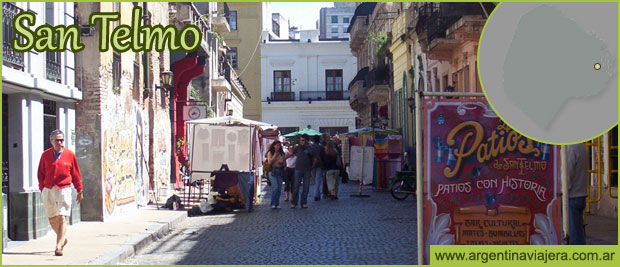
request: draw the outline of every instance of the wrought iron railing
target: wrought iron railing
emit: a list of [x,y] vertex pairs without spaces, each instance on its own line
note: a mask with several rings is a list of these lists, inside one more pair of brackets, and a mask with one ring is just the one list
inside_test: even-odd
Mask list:
[[271,92],[270,102],[271,101],[295,101],[295,92]]
[[482,5],[479,3],[427,3],[418,8],[418,21],[416,26],[416,30],[419,35],[421,31],[426,31],[427,37],[427,42],[430,44],[435,38],[444,38],[446,35],[446,29],[451,25],[457,21],[463,16],[470,15],[483,15],[492,11],[495,6],[493,3],[483,3]]
[[24,57],[23,53],[19,53],[14,51],[11,46],[12,39],[18,37],[18,36],[13,29],[13,19],[18,13],[23,11],[22,9],[11,3],[7,2],[2,2],[3,11],[2,15],[3,49],[2,55],[3,59],[3,65],[18,69],[23,70],[24,66]]
[[368,87],[369,88],[370,88],[376,85],[389,85],[390,77],[390,72],[388,67],[386,66],[378,66],[368,72],[368,74],[366,78],[366,83]]
[[49,80],[61,83],[61,53],[59,52],[46,52],[46,78]]
[[313,101],[339,100],[348,100],[350,97],[350,93],[347,89],[347,91],[301,91],[300,94],[300,101],[312,100]]

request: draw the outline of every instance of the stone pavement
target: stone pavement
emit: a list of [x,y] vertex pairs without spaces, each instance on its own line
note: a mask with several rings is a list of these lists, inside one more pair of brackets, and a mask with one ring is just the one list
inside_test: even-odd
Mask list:
[[68,243],[64,249],[64,256],[60,257],[54,256],[55,240],[56,236],[52,231],[42,238],[30,241],[22,241],[10,242],[2,256],[2,265],[45,265],[49,264],[56,265],[77,264],[81,265],[90,264],[102,265],[107,264],[116,264],[135,254],[136,251],[148,245],[157,239],[162,237],[187,217],[187,213],[183,211],[157,210],[155,206],[148,206],[121,217],[111,219],[105,222],[82,222],[68,227],[67,234]]
[[316,202],[309,196],[309,209],[291,209],[287,202],[281,202],[282,209],[276,210],[269,209],[268,196],[263,196],[261,202],[251,214],[243,211],[232,214],[190,217],[169,235],[146,248],[124,263],[127,264],[257,264],[417,264],[416,243],[416,202],[412,196],[401,202],[393,199],[389,192],[372,192],[369,187],[364,187],[364,193],[372,196],[368,198],[353,198],[348,195],[357,192],[358,186],[351,182],[340,186],[339,200],[334,201],[326,199]]

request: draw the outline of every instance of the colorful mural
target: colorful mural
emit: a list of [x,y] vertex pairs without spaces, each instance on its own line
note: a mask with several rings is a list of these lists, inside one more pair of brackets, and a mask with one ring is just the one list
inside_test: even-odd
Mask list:
[[104,131],[104,157],[103,161],[104,181],[104,205],[106,214],[109,215],[113,213],[116,206],[127,204],[136,201],[136,177],[138,172],[136,168],[135,133],[134,129],[124,128],[117,128]]
[[135,103],[131,103],[132,107],[128,111],[117,103],[117,107],[115,111],[121,110],[127,112],[124,114],[114,113],[111,117],[112,120],[107,123],[108,126],[103,135],[103,166],[104,210],[106,217],[112,215],[118,211],[121,206],[133,208],[137,205],[146,205],[148,201],[148,169],[146,165],[148,161],[148,129],[148,121],[143,119],[143,112]]

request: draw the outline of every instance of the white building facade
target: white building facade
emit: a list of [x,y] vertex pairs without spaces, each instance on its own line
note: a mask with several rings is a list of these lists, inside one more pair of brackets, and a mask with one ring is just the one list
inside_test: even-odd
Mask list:
[[279,126],[282,133],[291,132],[300,129],[309,128],[332,135],[354,130],[356,113],[348,105],[349,97],[348,84],[355,76],[357,69],[357,60],[351,53],[348,41],[339,40],[335,41],[319,41],[319,30],[301,30],[299,39],[289,40],[270,40],[265,32],[261,46],[261,64],[262,68],[261,79],[262,91],[261,96],[263,116],[263,121]]
[[[42,152],[51,146],[48,136],[55,128],[64,131],[64,146],[75,152],[76,142],[75,134],[76,102],[82,100],[82,93],[75,85],[75,64],[74,53],[68,49],[64,52],[39,52],[31,51],[17,54],[10,46],[7,37],[17,37],[12,26],[14,17],[19,13],[25,11],[32,11],[36,17],[34,29],[44,24],[55,25],[75,25],[74,3],[41,2],[3,2],[3,33],[5,40],[3,44],[2,87],[3,111],[3,193],[8,195],[8,231],[9,237],[14,240],[28,240],[42,236],[51,229],[43,209],[38,185],[37,170]],[[80,221],[79,205],[74,205],[70,223]]]
[[354,2],[334,2],[334,7],[321,8],[319,25],[320,31],[320,39],[339,39],[350,38],[347,29],[352,18],[356,7]]

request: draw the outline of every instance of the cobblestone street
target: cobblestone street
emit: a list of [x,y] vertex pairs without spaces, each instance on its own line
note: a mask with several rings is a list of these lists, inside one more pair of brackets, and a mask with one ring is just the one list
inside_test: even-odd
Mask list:
[[372,196],[368,198],[353,198],[349,195],[358,192],[357,184],[341,184],[339,200],[322,199],[317,202],[309,195],[309,209],[290,209],[287,202],[281,202],[282,209],[276,210],[269,209],[268,196],[262,195],[261,202],[251,214],[241,211],[233,214],[190,217],[167,236],[147,247],[134,257],[126,261],[125,264],[175,264],[179,265],[196,264],[417,264],[416,243],[416,213],[415,200],[410,196],[405,201],[399,202],[392,198],[389,192],[372,192],[370,187],[364,187],[364,193]]

